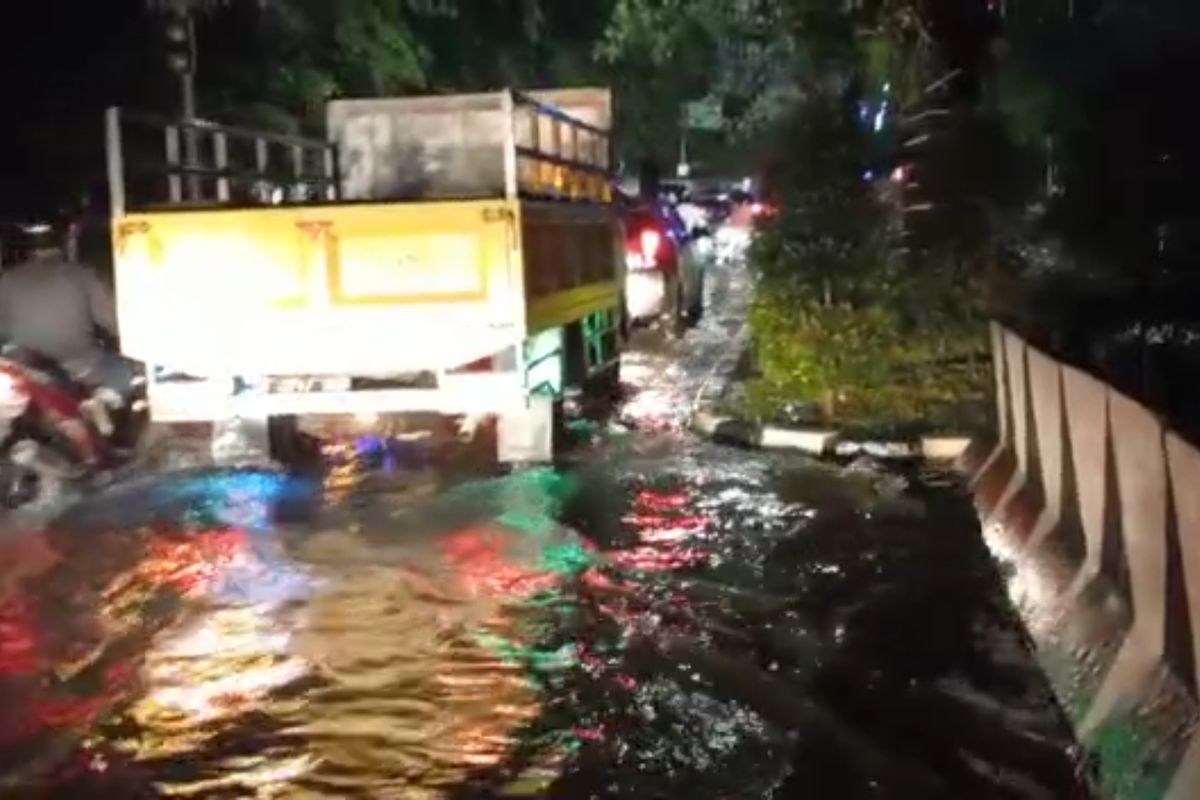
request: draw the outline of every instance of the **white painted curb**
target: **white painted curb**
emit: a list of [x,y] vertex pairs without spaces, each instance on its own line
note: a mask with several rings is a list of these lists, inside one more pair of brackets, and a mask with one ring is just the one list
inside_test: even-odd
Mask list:
[[692,417],[691,422],[691,426],[695,432],[705,435],[714,435],[720,424],[733,421],[732,418],[715,416],[706,412],[697,412]]
[[698,412],[692,416],[691,426],[694,431],[705,436],[731,439],[745,446],[767,449],[796,450],[818,456],[827,455],[832,444],[837,439],[837,432],[828,430],[797,430],[763,426],[732,417],[714,415],[707,412]]
[[928,461],[951,462],[958,460],[965,454],[973,441],[968,437],[924,437],[918,441],[865,442],[841,441],[839,431],[824,429],[792,429],[759,425],[734,417],[717,415],[702,411],[692,415],[691,426],[693,431],[706,437],[728,439],[744,446],[776,450],[794,450],[818,456],[835,455],[845,457],[865,455],[884,460],[921,458]]
[[820,430],[793,430],[769,427],[761,429],[759,445],[766,449],[794,449],[816,455],[822,455],[827,454],[831,445],[836,439],[838,435],[836,431]]
[[918,450],[912,443],[905,441],[869,441],[865,442],[847,441],[842,441],[835,447],[835,455],[842,457],[852,457],[862,455],[884,460],[891,460],[910,459],[918,456]]
[[968,437],[925,437],[920,441],[921,456],[929,461],[957,461],[963,457],[971,445],[973,440]]

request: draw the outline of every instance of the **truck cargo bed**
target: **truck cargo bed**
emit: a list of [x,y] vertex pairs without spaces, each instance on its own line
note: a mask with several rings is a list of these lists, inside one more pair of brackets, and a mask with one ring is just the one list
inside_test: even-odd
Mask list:
[[494,354],[534,332],[617,302],[618,289],[614,275],[618,254],[612,210],[604,206],[495,200],[447,202],[335,204],[274,209],[179,211],[128,216],[115,225],[117,291],[123,348],[130,357],[194,374],[388,374],[449,368]]

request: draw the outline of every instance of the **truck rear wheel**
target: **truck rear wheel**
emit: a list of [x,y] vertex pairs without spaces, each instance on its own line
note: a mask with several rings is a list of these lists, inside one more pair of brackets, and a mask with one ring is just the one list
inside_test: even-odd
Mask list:
[[701,321],[704,313],[704,274],[702,271],[697,277],[698,285],[696,289],[695,298],[689,306],[687,313],[689,324],[693,327]]
[[683,338],[689,326],[688,311],[686,307],[686,298],[682,282],[676,274],[671,281],[669,291],[670,300],[667,315],[667,326],[672,338]]
[[535,394],[528,397],[524,408],[512,408],[500,413],[497,418],[497,456],[500,463],[517,464],[535,464],[552,462],[563,429],[561,400],[546,394]]
[[302,431],[297,417],[293,415],[278,415],[269,417],[267,428],[269,456],[289,471],[309,474],[319,472],[323,469],[320,441]]

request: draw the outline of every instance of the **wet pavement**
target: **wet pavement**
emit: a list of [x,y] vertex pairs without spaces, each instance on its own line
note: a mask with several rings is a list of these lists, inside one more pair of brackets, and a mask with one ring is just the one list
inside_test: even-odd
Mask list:
[[747,291],[744,275],[723,270],[712,283],[713,312],[683,343],[668,343],[644,333],[623,366],[629,396],[613,418],[575,429],[583,441],[560,468],[497,476],[431,475],[415,450],[388,453],[387,467],[399,475],[384,492],[344,470],[325,488],[263,471],[196,471],[118,486],[74,508],[52,525],[8,530],[0,551],[0,797],[401,798],[1083,798],[1071,736],[1035,663],[978,533],[968,498],[948,476],[913,468],[887,470],[868,461],[839,465],[718,447],[683,432],[690,405],[714,383],[742,328]]

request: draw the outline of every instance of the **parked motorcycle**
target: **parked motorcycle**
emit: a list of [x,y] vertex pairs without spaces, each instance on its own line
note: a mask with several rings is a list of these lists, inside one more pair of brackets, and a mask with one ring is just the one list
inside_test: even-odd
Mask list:
[[54,360],[10,345],[0,351],[0,506],[10,510],[39,503],[65,483],[88,482],[104,476],[130,459],[148,419],[144,397],[144,379],[138,378],[126,399],[110,389],[90,390],[75,382]]

